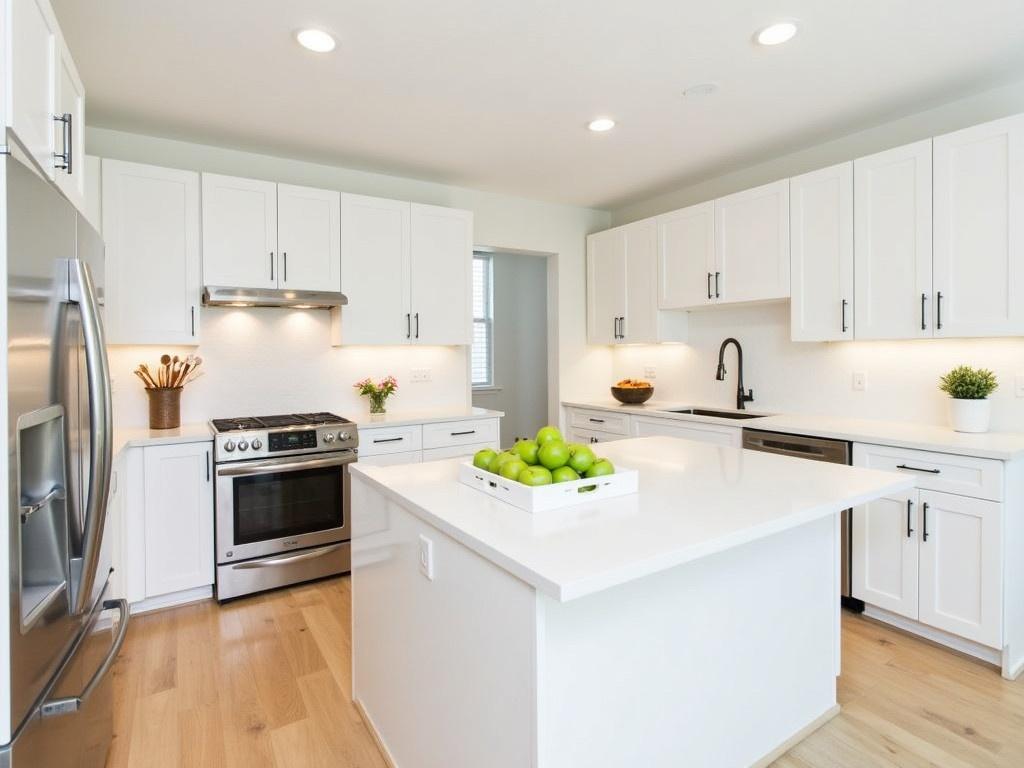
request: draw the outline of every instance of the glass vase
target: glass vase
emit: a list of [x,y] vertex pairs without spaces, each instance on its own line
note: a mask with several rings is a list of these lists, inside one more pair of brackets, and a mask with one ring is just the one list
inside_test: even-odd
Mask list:
[[386,397],[382,395],[370,395],[370,414],[382,414],[386,413],[385,403],[386,401]]

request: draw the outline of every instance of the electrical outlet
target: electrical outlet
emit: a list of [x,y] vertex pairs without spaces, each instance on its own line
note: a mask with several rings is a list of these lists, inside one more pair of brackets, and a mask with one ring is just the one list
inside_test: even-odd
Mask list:
[[432,540],[420,534],[419,539],[419,571],[429,580],[434,580],[434,575],[433,544]]
[[656,379],[656,368],[652,366],[646,366],[644,369],[644,378],[650,380]]
[[852,389],[855,391],[865,391],[867,385],[865,372],[854,372],[852,379]]
[[427,368],[410,369],[410,381],[414,383],[422,383],[431,381],[431,369]]
[[1018,374],[1015,378],[1015,395],[1018,399],[1024,397],[1024,374]]

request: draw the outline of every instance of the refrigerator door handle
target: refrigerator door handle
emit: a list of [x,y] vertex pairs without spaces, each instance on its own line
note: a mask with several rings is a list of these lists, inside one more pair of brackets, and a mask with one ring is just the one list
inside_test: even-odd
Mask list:
[[96,579],[100,552],[103,539],[112,460],[112,424],[110,379],[103,328],[100,318],[91,275],[88,265],[80,259],[73,259],[69,261],[70,273],[70,300],[79,304],[84,342],[90,409],[90,456],[89,489],[85,505],[85,515],[83,535],[81,580],[74,598],[73,612],[77,615],[87,611]]
[[39,713],[41,718],[48,718],[72,713],[81,709],[109,671],[120,651],[126,637],[129,621],[129,607],[126,599],[112,599],[103,601],[103,609],[119,609],[119,625],[117,635],[107,655],[79,695],[59,698],[46,701],[40,706]]

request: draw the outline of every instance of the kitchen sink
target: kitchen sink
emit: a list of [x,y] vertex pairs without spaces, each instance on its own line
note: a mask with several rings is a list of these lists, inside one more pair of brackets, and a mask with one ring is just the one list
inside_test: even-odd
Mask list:
[[671,409],[666,412],[673,413],[678,413],[740,420],[762,418],[769,414],[756,414],[739,411],[734,411],[692,408],[685,408],[683,409]]

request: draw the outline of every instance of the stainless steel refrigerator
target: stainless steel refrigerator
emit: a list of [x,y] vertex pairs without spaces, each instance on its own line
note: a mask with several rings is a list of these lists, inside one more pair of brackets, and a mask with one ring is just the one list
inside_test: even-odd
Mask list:
[[127,631],[127,603],[107,596],[111,565],[106,524],[112,441],[110,383],[100,307],[104,249],[100,236],[53,185],[30,170],[18,156],[0,158],[0,254],[6,303],[0,326],[5,341],[0,369],[7,386],[0,412],[8,436],[7,495],[6,549],[8,578],[6,632],[0,626],[0,665],[0,764],[0,768],[103,768],[112,736],[112,692],[109,671]]

